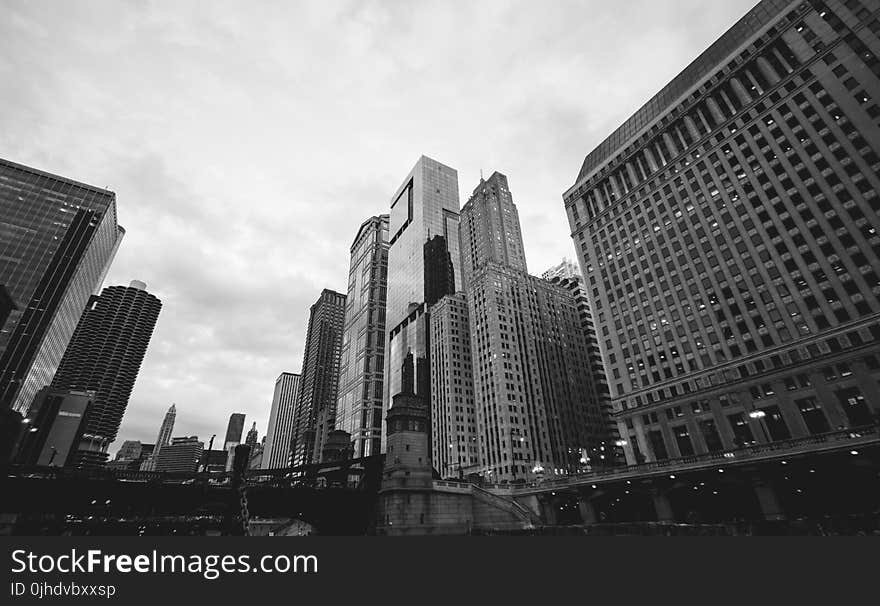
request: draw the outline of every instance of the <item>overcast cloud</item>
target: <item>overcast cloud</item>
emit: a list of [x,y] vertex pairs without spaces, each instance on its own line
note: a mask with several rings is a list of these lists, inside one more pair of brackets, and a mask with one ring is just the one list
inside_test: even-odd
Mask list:
[[246,412],[246,431],[255,420],[261,436],[265,433],[275,377],[282,371],[300,372],[309,307],[324,287],[346,292],[350,242],[363,219],[388,210],[391,195],[422,153],[457,169],[463,204],[478,182],[480,171],[506,173],[522,220],[529,269],[536,274],[574,252],[560,194],[572,185],[584,156],[749,9],[756,0],[474,1],[161,2],[6,0],[0,26],[0,156],[116,191],[120,224],[128,231],[104,285],[142,280],[165,304],[112,453],[126,438],[153,442],[167,406],[177,403],[176,435],[217,436],[220,443],[231,412]]

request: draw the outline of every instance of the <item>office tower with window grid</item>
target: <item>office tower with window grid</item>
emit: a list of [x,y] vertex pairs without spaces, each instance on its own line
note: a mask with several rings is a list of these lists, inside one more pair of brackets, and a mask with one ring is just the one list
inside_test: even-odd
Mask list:
[[474,401],[470,334],[467,303],[463,293],[445,296],[430,308],[430,376],[432,458],[434,466],[442,478],[462,478],[473,472],[479,472],[479,449]]
[[133,280],[129,286],[113,286],[104,289],[100,295],[91,298],[79,322],[51,383],[54,389],[87,390],[94,393],[93,404],[86,422],[80,445],[72,455],[68,464],[72,466],[88,466],[103,465],[108,459],[108,447],[115,439],[146,352],[162,306],[158,298],[146,291],[146,284]]
[[[602,418],[601,404],[592,385],[587,337],[580,318],[575,297],[563,287],[528,274],[518,214],[504,175],[496,172],[487,180],[481,180],[461,212],[460,237],[472,365],[468,383],[472,382],[478,463],[474,471],[490,481],[524,481],[541,477],[570,474],[613,462],[606,422]],[[435,457],[444,445],[435,440]]]
[[163,447],[156,457],[156,463],[155,470],[159,472],[192,474],[196,472],[204,452],[204,443],[195,436],[181,437],[172,438],[171,443]]
[[294,423],[294,413],[299,396],[301,381],[301,376],[297,374],[284,372],[276,380],[268,423],[261,465],[262,469],[275,469],[289,467],[291,460],[291,445],[293,437]]
[[350,249],[350,266],[339,374],[339,391],[337,399],[336,428],[351,434],[354,458],[382,453],[383,388],[386,300],[388,261],[388,214],[370,217],[361,225]]
[[600,445],[600,454],[606,454],[607,463],[624,463],[623,451],[620,446],[620,435],[613,417],[613,410],[606,375],[586,290],[579,267],[568,259],[564,259],[561,263],[549,269],[542,274],[542,278],[567,290],[575,300],[582,329],[586,337],[590,370],[588,383],[589,399],[599,403],[606,430],[606,441]]
[[876,419],[880,404],[880,216],[880,105],[880,4],[875,0],[763,0],[585,158],[576,182],[563,196],[607,367],[615,414],[629,463],[687,456],[869,424]]
[[25,414],[38,390],[50,384],[90,296],[99,288],[124,232],[117,224],[115,193],[0,159],[0,284],[7,290],[8,300],[4,306],[7,319],[0,329],[0,405]]
[[302,367],[300,393],[294,413],[292,449],[294,466],[320,461],[323,446],[330,432],[335,429],[336,412],[342,339],[346,300],[346,295],[325,288],[315,304],[311,307]]

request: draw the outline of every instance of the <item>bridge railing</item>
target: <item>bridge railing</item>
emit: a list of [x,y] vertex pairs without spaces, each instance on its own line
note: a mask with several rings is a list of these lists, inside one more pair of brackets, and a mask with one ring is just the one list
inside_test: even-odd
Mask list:
[[636,475],[658,471],[669,471],[715,463],[722,464],[733,464],[738,462],[778,456],[787,453],[794,454],[816,450],[825,450],[838,448],[846,444],[858,444],[880,441],[880,426],[876,425],[865,426],[838,430],[821,434],[760,444],[755,444],[737,449],[688,456],[627,466],[613,467],[585,473],[564,475],[522,485],[483,484],[484,487],[515,492],[523,489],[561,486],[588,480],[599,481],[626,475]]

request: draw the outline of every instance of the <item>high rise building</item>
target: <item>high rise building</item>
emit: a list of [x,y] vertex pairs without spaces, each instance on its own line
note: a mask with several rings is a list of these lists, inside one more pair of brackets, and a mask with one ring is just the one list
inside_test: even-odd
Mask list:
[[46,387],[39,390],[28,412],[25,423],[27,430],[22,437],[18,459],[19,463],[29,465],[63,466],[68,465],[82,438],[83,432],[94,406],[94,393],[87,391],[54,389]]
[[164,417],[158,433],[154,448],[150,455],[146,459],[141,468],[146,471],[154,470],[157,456],[161,449],[170,443],[176,416],[176,405],[173,403],[166,413]]
[[158,452],[163,446],[170,444],[171,438],[176,417],[176,405],[172,404],[163,419],[156,441],[154,452]]
[[262,469],[275,469],[287,467],[291,464],[291,449],[294,426],[294,413],[299,396],[301,381],[301,376],[297,374],[284,372],[276,380],[265,441],[265,446],[261,463]]
[[251,447],[252,451],[258,442],[258,432],[256,426],[256,422],[254,422],[251,429],[248,432],[246,437],[245,444]]
[[605,359],[616,418],[630,463],[727,450],[745,445],[805,436],[873,422],[880,406],[880,276],[880,199],[877,194],[880,183],[880,49],[877,2],[763,0],[585,158],[576,182],[563,196]]
[[160,472],[181,473],[195,473],[202,459],[204,444],[195,436],[181,437],[172,438],[171,443],[163,447],[156,456],[156,471]]
[[471,347],[467,302],[463,294],[447,295],[430,308],[430,317],[431,429],[433,464],[443,478],[463,477],[472,472],[479,472],[479,449],[473,387]]
[[598,402],[602,413],[603,420],[607,428],[607,441],[599,456],[605,455],[605,459],[590,463],[607,464],[624,464],[623,450],[619,447],[620,437],[616,423],[613,419],[613,410],[606,375],[587,293],[578,266],[565,258],[562,263],[551,268],[542,274],[542,278],[550,282],[557,284],[567,290],[575,300],[580,321],[587,341],[590,375],[588,383],[589,399]]
[[52,383],[52,388],[94,391],[94,403],[78,451],[72,464],[84,466],[100,465],[106,462],[108,447],[115,439],[161,308],[160,300],[145,290],[145,283],[133,280],[129,286],[113,286],[104,289],[100,296],[91,297],[59,365]]
[[362,224],[351,246],[351,257],[340,363],[339,391],[337,400],[336,427],[351,434],[354,457],[362,457],[381,453],[383,406],[383,383],[385,340],[385,324],[388,260],[388,215],[378,215],[370,218]]
[[493,262],[526,272],[527,267],[518,212],[512,200],[506,176],[496,171],[486,180],[481,179],[480,183],[473,192],[467,203],[470,207],[467,215],[462,215],[460,233],[462,280],[465,291],[475,270],[483,263]]
[[[607,421],[603,421],[601,404],[592,386],[587,339],[579,314],[576,300],[568,290],[527,273],[517,211],[508,188],[506,177],[496,172],[486,181],[482,180],[461,211],[461,244],[470,337],[473,389],[480,474],[493,481],[527,480],[542,475],[567,474],[612,462]],[[443,445],[435,440],[435,457]]]
[[335,429],[336,409],[346,296],[325,288],[311,309],[302,366],[302,385],[294,416],[293,451],[293,465],[301,465],[319,461],[324,442],[329,432]]
[[[384,387],[386,408],[392,406],[393,396],[401,392],[403,361],[409,355],[414,356],[415,392],[427,405],[430,401],[428,306],[427,297],[450,291],[448,272],[452,273],[453,292],[461,289],[458,225],[459,221],[459,197],[457,171],[427,157],[422,156],[392,198],[389,229],[391,235],[388,259],[388,296],[386,320],[387,336],[385,358]],[[443,272],[443,276],[432,275],[437,271]]]
[[25,414],[37,391],[50,383],[90,296],[99,288],[124,232],[117,224],[115,193],[0,159],[0,279],[16,308],[7,310],[8,318],[0,329],[0,406],[10,407]]
[[241,437],[242,437],[246,414],[240,413],[233,413],[230,417],[227,428],[224,444],[224,449],[228,450],[229,446],[241,443]]
[[123,460],[130,461],[140,458],[143,448],[143,444],[139,441],[125,440],[117,453],[114,460]]
[[578,279],[582,280],[582,276],[578,265],[567,258],[564,258],[561,263],[550,268],[541,274],[541,277],[546,280],[551,281],[557,278],[560,279]]

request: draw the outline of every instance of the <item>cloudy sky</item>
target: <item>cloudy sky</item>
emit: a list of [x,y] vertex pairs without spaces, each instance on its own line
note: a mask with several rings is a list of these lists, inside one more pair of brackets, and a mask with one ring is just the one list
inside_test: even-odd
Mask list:
[[560,194],[572,185],[584,156],[753,5],[756,0],[361,1],[343,0],[252,2],[5,0],[0,29],[0,156],[116,191],[120,223],[128,230],[105,285],[141,280],[165,303],[113,452],[125,438],[154,442],[165,409],[177,403],[176,435],[223,436],[230,413],[242,412],[265,433],[275,377],[282,371],[300,372],[309,308],[324,286],[345,292],[351,240],[363,219],[388,210],[389,198],[422,153],[457,169],[463,202],[479,181],[480,170],[506,173],[521,216],[530,271],[538,273],[574,252]]

